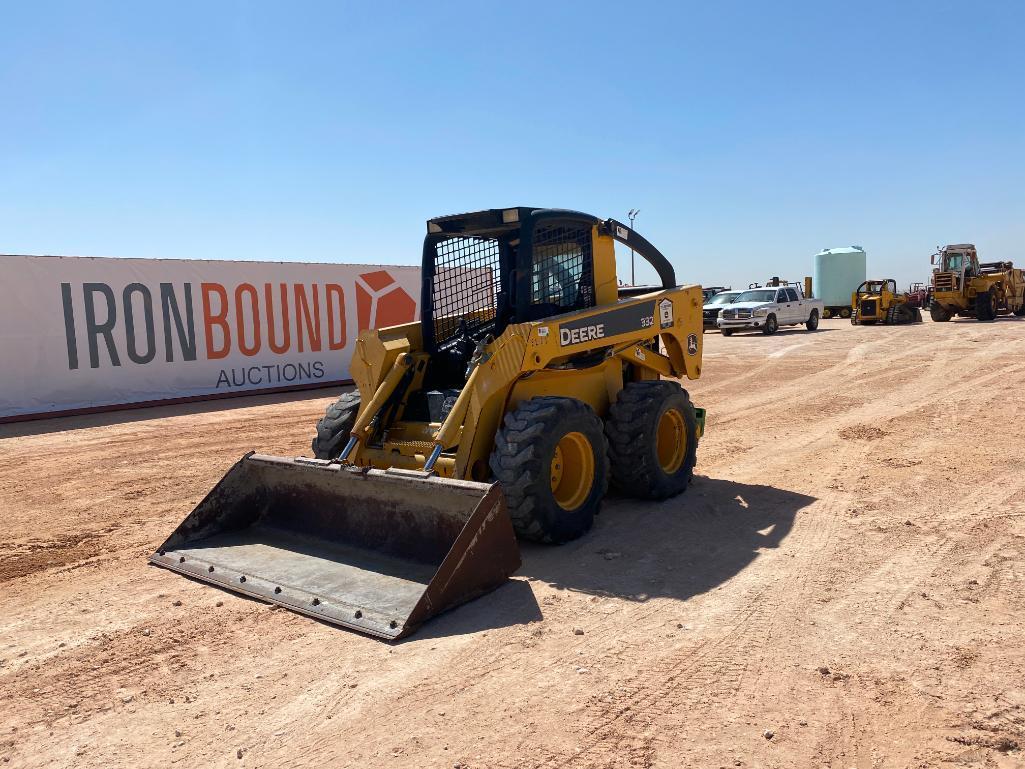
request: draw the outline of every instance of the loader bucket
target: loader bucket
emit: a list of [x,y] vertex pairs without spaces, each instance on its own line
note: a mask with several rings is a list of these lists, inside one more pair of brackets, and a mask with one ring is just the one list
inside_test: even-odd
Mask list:
[[491,484],[445,479],[411,471],[362,469],[306,458],[287,459],[250,453],[237,462],[149,560],[158,566],[328,622],[387,639],[401,638],[430,617],[498,587],[520,566],[519,550],[500,488]]

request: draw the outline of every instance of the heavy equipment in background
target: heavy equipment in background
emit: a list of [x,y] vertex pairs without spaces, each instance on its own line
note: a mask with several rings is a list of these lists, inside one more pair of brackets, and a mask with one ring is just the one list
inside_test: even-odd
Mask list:
[[1012,313],[1017,316],[1025,316],[1025,273],[1020,269],[1016,269],[1010,261],[979,263],[975,246],[971,244],[944,245],[930,260],[935,266],[932,276],[932,300],[930,306],[930,315],[933,321],[942,322],[948,321],[954,316],[973,317],[981,321],[993,321],[1001,313]]
[[852,310],[851,321],[852,325],[870,325],[881,323],[888,325],[910,324],[922,321],[921,311],[911,303],[910,295],[897,291],[896,281],[890,278],[882,280],[866,280],[853,292],[851,302]]
[[[501,585],[521,564],[516,537],[555,544],[572,540],[589,530],[610,482],[628,496],[659,500],[684,492],[691,479],[705,416],[675,379],[700,377],[702,354],[702,291],[699,285],[677,286],[673,266],[644,238],[617,221],[566,210],[517,207],[430,219],[423,247],[421,322],[360,333],[349,369],[358,389],[342,395],[317,424],[313,458],[280,458],[247,453],[150,558],[156,565],[329,622],[393,640],[430,617]],[[618,296],[614,242],[626,244],[653,265],[662,285],[641,295]]]
[[928,308],[931,302],[932,287],[922,282],[913,282],[908,289],[909,303],[914,307],[921,309]]

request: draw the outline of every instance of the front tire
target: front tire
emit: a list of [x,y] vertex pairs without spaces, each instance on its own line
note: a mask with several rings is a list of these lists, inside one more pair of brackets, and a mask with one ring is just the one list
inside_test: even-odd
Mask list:
[[978,321],[991,321],[995,320],[997,315],[996,296],[990,291],[984,291],[977,294],[975,303],[976,317]]
[[810,315],[808,320],[805,324],[807,330],[812,331],[818,330],[819,322],[819,315],[817,309],[813,309]]
[[935,302],[930,305],[929,310],[931,320],[935,322],[948,322],[951,318],[951,314],[944,308]]
[[590,406],[574,398],[544,396],[531,398],[506,415],[490,458],[490,467],[503,489],[513,527],[521,538],[544,543],[560,544],[579,538],[591,528],[607,489],[609,472],[606,440],[601,421]]
[[359,390],[355,390],[344,394],[328,407],[324,417],[317,422],[316,435],[312,441],[312,450],[316,458],[328,460],[336,458],[345,446],[351,434],[361,403]]
[[690,483],[696,462],[697,436],[696,415],[688,394],[678,383],[666,381],[629,382],[620,392],[615,403],[611,406],[605,429],[608,437],[613,485],[620,491],[636,498],[659,500],[674,496],[684,491]]
[[734,330],[732,329],[728,329],[724,328],[722,329],[721,330],[721,335],[727,337],[731,336],[734,332]]
[[766,319],[765,324],[762,329],[765,335],[774,335],[778,329],[778,322],[776,316],[773,314],[769,314]]

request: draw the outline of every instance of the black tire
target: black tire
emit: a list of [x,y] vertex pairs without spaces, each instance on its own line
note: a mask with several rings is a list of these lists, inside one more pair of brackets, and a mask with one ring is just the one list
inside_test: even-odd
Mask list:
[[948,322],[951,318],[951,314],[944,308],[935,302],[930,305],[929,310],[932,321],[937,322]]
[[763,334],[768,335],[775,334],[778,329],[778,322],[776,316],[773,314],[769,314],[766,318],[765,324],[762,328]]
[[324,417],[317,422],[316,434],[312,442],[312,449],[315,457],[321,459],[334,459],[339,455],[348,441],[360,407],[360,394],[358,389],[344,394],[328,407]]
[[1018,308],[1012,311],[1013,315],[1017,317],[1021,317],[1025,316],[1025,302]]
[[[696,462],[697,436],[696,415],[688,394],[678,383],[666,381],[629,382],[620,392],[615,403],[611,406],[605,429],[608,440],[613,485],[619,491],[635,498],[661,500],[682,493],[690,483]],[[682,447],[678,438],[673,439],[674,433],[685,437]],[[679,453],[660,456],[660,452],[675,450]],[[660,435],[664,417],[667,431]],[[667,469],[662,462],[671,465]]]
[[811,313],[808,320],[805,324],[807,330],[814,331],[818,329],[819,323],[819,315],[817,309],[812,309]]
[[840,311],[840,315],[844,318],[851,317],[852,309],[848,307],[843,307]]
[[727,337],[731,336],[734,332],[734,330],[732,329],[727,329],[723,328],[725,329],[721,329],[721,335]]
[[[490,458],[490,467],[503,490],[514,529],[521,538],[544,543],[561,544],[578,538],[590,529],[607,490],[609,476],[607,444],[600,419],[588,405],[574,398],[545,396],[528,399],[505,416],[504,422],[496,437],[495,446]],[[582,434],[589,446],[594,467],[591,482],[581,503],[571,509],[564,508],[557,500],[551,473],[555,471],[556,447],[571,434]]]
[[976,297],[975,308],[977,320],[986,322],[995,320],[996,316],[996,298],[991,291],[984,291],[978,293]]

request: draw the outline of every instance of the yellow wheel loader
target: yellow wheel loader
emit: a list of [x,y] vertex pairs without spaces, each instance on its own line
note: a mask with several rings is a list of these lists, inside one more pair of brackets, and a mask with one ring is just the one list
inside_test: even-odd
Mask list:
[[[421,322],[360,333],[350,365],[357,389],[340,397],[317,424],[313,458],[243,457],[150,558],[157,565],[336,624],[388,639],[404,636],[427,618],[501,585],[521,565],[516,537],[558,545],[587,532],[610,483],[629,496],[660,500],[683,492],[690,482],[705,416],[676,380],[700,377],[702,346],[702,291],[699,285],[677,286],[673,266],[648,241],[620,222],[566,210],[517,207],[430,219],[423,248]],[[654,267],[662,287],[618,289],[614,242],[625,243]]]
[[864,281],[852,294],[852,308],[851,321],[852,325],[870,325],[881,323],[888,325],[908,324],[922,322],[921,310],[912,305],[910,296],[906,293],[898,292],[894,279]]
[[932,277],[933,295],[929,310],[932,321],[947,322],[954,316],[973,317],[981,321],[993,321],[999,314],[1012,313],[1016,316],[1025,316],[1025,272],[1013,267],[1012,262],[979,263],[975,246],[971,244],[944,245],[930,260],[935,266]]

